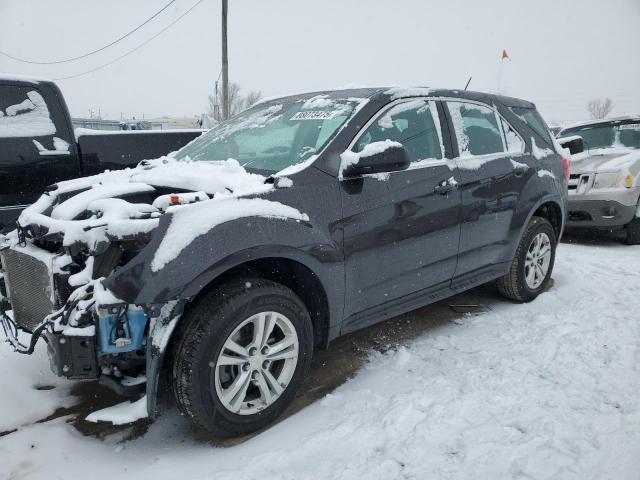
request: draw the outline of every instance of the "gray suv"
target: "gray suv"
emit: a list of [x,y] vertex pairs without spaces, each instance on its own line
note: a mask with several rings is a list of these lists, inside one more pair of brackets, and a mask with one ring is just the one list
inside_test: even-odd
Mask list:
[[[532,102],[477,92],[416,87],[340,90],[309,93],[265,101],[217,126],[171,156],[145,161],[135,168],[55,184],[20,215],[17,230],[8,235],[1,253],[8,313],[0,316],[0,324],[18,352],[31,354],[39,336],[45,336],[55,373],[75,380],[99,379],[122,393],[146,396],[147,414],[154,415],[159,382],[173,390],[181,411],[216,436],[242,436],[270,424],[287,408],[308,372],[314,348],[325,348],[337,337],[493,280],[504,297],[520,302],[533,301],[549,284],[566,213],[568,164],[557,151],[547,128]],[[17,335],[18,330],[32,333],[29,345],[22,345]]]

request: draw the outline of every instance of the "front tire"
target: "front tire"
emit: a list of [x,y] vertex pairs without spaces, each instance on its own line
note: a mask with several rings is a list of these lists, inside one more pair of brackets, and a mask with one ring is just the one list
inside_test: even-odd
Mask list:
[[527,226],[516,250],[509,272],[497,280],[497,286],[500,293],[507,298],[519,302],[529,302],[533,300],[545,290],[549,283],[555,260],[555,255],[557,244],[555,232],[550,222],[546,218],[534,216]]
[[640,217],[634,216],[633,220],[625,226],[626,232],[626,243],[630,245],[640,245]]
[[311,319],[303,302],[289,289],[275,282],[254,278],[231,283],[204,296],[189,309],[182,320],[184,327],[179,339],[173,364],[174,389],[178,405],[197,425],[218,437],[237,437],[251,433],[270,424],[288,407],[307,374],[310,366],[313,347],[313,337]]

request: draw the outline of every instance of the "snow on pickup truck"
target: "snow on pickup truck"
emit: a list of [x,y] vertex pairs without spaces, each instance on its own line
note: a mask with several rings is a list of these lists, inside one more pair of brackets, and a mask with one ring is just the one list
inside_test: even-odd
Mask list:
[[203,130],[154,130],[125,132],[78,129],[74,132],[68,110],[61,92],[53,82],[34,78],[0,74],[0,173],[2,180],[0,184],[0,231],[12,230],[20,212],[39,197],[46,187],[60,181],[133,166],[142,160],[156,158],[178,149],[202,134]]
[[569,185],[569,215],[566,228],[595,228],[605,230],[624,230],[629,244],[640,244],[640,116],[636,115],[578,124],[564,129],[559,134],[558,142],[570,148],[572,155]]

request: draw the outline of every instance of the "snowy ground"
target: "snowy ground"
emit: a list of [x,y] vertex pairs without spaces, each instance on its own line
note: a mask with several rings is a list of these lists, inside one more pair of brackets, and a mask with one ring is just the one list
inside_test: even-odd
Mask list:
[[[84,406],[77,403],[92,403],[91,385],[73,390],[71,384],[49,374],[43,348],[31,359],[12,354],[4,344],[0,349],[0,433],[0,447],[0,479],[73,479],[88,476],[93,480],[117,477],[160,479],[389,479],[396,478],[443,479],[640,479],[640,248],[603,241],[560,245],[552,289],[530,305],[509,304],[485,292],[476,293],[491,309],[476,316],[460,316],[452,321],[437,321],[447,303],[425,308],[412,315],[431,325],[396,349],[376,341],[369,345],[368,359],[351,380],[274,427],[238,445],[221,447],[201,440],[173,409],[149,426],[143,424],[128,430],[103,431],[100,438],[85,436],[77,429]],[[351,353],[342,349],[334,355],[347,361]],[[387,324],[395,330],[405,319]],[[320,358],[332,359],[322,351]]]

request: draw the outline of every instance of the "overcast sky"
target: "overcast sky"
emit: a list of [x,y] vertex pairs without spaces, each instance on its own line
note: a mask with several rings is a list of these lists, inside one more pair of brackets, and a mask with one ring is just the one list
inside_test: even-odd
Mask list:
[[[588,118],[586,104],[592,97],[612,97],[616,113],[640,112],[640,0],[523,1],[509,0],[368,1],[330,0],[230,0],[229,23],[230,80],[239,83],[244,91],[259,90],[266,96],[356,84],[361,85],[418,85],[461,88],[472,75],[471,90],[496,91],[502,49],[506,49],[512,60],[504,63],[501,87],[507,94],[535,101],[548,122],[565,122]],[[121,112],[126,116],[192,115],[204,112],[220,68],[220,0],[204,0],[192,12],[154,40],[115,64],[77,78],[58,81],[74,116],[88,116],[89,109],[101,110],[103,118],[119,118]],[[103,46],[146,20],[170,0],[0,0],[0,50],[16,56],[43,62],[77,56]],[[198,1],[179,0],[135,34],[112,47],[80,61],[57,65],[28,65],[0,56],[0,71],[57,78],[87,71],[110,61],[148,40]]]

